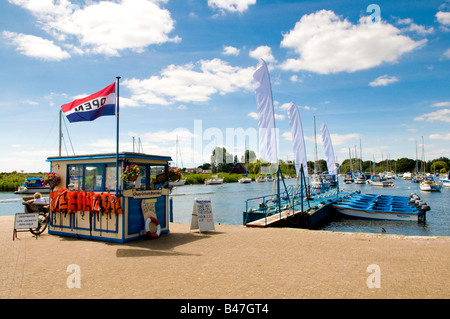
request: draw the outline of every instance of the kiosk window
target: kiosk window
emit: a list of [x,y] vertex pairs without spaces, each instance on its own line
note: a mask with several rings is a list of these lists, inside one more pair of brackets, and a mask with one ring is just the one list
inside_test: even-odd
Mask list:
[[69,165],[68,168],[68,177],[69,175],[68,182],[68,186],[71,187],[73,186],[73,190],[80,190],[82,189],[83,181],[83,165]]
[[135,183],[136,186],[141,189],[146,189],[147,183],[147,166],[143,165],[139,165],[139,175],[137,183]]
[[104,170],[104,165],[86,165],[85,168],[85,190],[88,191],[99,191],[103,190]]
[[111,190],[115,190],[116,188],[116,165],[114,164],[106,164],[106,169],[105,186],[105,190],[109,191]]

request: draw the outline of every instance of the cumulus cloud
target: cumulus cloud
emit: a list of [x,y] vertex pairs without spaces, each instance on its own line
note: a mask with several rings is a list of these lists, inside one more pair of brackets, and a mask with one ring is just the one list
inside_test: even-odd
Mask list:
[[369,85],[373,87],[380,86],[386,86],[389,84],[394,83],[399,81],[397,77],[393,76],[384,75],[377,78],[369,84]]
[[324,74],[343,72],[352,72],[372,68],[387,62],[396,62],[402,55],[420,47],[425,44],[427,40],[415,41],[408,37],[400,34],[402,32],[392,25],[381,21],[375,25],[366,22],[366,18],[361,18],[358,24],[354,24],[336,15],[333,11],[322,10],[305,16],[298,21],[293,29],[283,35],[281,47],[293,49],[299,57],[287,59],[280,65],[281,69],[296,71],[305,70],[317,73]]
[[444,101],[442,102],[437,102],[433,104],[432,103],[432,107],[450,107],[450,101]]
[[168,34],[174,29],[174,24],[169,11],[160,7],[158,3],[163,1],[133,0],[103,1],[99,2],[87,1],[83,7],[74,4],[67,0],[54,1],[46,0],[39,1],[27,0],[9,0],[9,2],[27,9],[36,17],[41,28],[64,46],[71,49],[75,54],[84,54],[88,53],[101,54],[109,56],[118,56],[121,50],[129,49],[140,52],[149,45],[181,41],[178,36],[170,38]]
[[161,71],[160,75],[152,76],[146,79],[139,79],[133,78],[124,80],[122,84],[132,92],[131,100],[138,101],[141,105],[147,104],[168,105],[177,102],[208,102],[213,94],[219,94],[223,95],[241,90],[252,90],[252,75],[255,68],[247,68],[233,67],[223,60],[217,59],[212,60],[202,60],[196,63],[191,63],[184,65],[170,65]]
[[242,13],[248,9],[250,5],[252,5],[256,4],[256,0],[208,0],[208,6],[214,9],[217,9],[223,12],[227,11],[232,13],[237,12]]
[[429,135],[430,140],[431,139],[438,140],[446,140],[450,141],[450,133],[449,133],[445,135],[439,134],[433,134]]
[[22,54],[31,57],[49,61],[59,61],[65,59],[70,58],[70,54],[62,49],[58,46],[54,44],[54,42],[40,37],[7,31],[2,32],[3,37],[7,39],[11,44],[16,46],[16,50]]
[[415,121],[426,121],[430,122],[439,121],[446,122],[450,122],[450,109],[442,109],[437,111],[429,113],[424,114],[414,118]]
[[233,55],[238,56],[240,52],[240,50],[234,47],[230,46],[224,46],[223,52],[221,52],[225,55]]
[[270,63],[274,63],[277,61],[276,60],[273,55],[272,52],[271,48],[268,46],[259,46],[254,50],[250,51],[249,56],[253,58],[258,59],[262,58],[265,62]]
[[438,22],[446,26],[450,26],[450,12],[439,11],[436,13],[436,17],[438,21]]

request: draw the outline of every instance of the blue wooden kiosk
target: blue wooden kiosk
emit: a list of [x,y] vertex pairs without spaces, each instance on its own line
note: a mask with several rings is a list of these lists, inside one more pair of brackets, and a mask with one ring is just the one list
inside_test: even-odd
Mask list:
[[152,234],[162,235],[168,233],[172,214],[172,204],[169,198],[170,191],[167,179],[168,162],[173,160],[169,157],[139,153],[123,152],[118,154],[119,162],[119,177],[127,166],[133,164],[139,165],[139,177],[134,181],[119,182],[119,188],[116,192],[116,153],[73,156],[50,157],[46,160],[50,163],[50,170],[60,176],[61,181],[52,191],[56,193],[65,189],[69,192],[84,192],[92,194],[99,194],[119,198],[122,213],[104,213],[94,212],[90,209],[73,212],[61,211],[51,209],[48,234],[122,243],[144,238],[150,238]]

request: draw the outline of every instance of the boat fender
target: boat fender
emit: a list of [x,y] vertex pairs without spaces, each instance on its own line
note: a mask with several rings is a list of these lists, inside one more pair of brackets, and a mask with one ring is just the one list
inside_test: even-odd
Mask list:
[[431,208],[427,205],[422,205],[421,208],[421,210],[425,212],[425,211],[429,211],[430,209]]
[[[145,230],[148,236],[152,238],[157,238],[160,236],[161,230],[161,226],[157,219],[153,217],[148,217],[145,223]],[[149,227],[151,223],[153,223],[156,225],[157,229],[155,233],[151,232],[150,227]]]

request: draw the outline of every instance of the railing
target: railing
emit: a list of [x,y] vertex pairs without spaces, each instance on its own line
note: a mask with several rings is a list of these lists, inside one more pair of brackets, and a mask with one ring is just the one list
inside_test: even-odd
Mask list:
[[[247,217],[244,223],[248,222],[249,213],[258,213],[264,214],[266,225],[267,223],[267,217],[279,213],[281,219],[281,211],[292,210],[292,215],[295,210],[302,206],[302,204],[306,204],[308,209],[310,207],[309,198],[320,198],[321,194],[327,193],[327,197],[332,196],[328,190],[310,188],[309,195],[307,188],[298,186],[296,189],[294,185],[289,185],[284,192],[277,194],[266,195],[258,197],[247,199],[245,203],[246,207],[245,212]],[[280,205],[278,202],[280,199]]]

